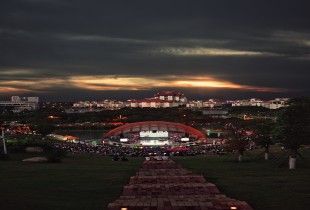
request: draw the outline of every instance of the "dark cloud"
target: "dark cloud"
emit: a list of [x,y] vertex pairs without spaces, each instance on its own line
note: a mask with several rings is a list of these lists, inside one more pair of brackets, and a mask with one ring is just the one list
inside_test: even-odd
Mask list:
[[[246,86],[288,89],[285,93],[259,93],[255,91],[220,89],[194,89],[183,88],[182,91],[198,97],[208,96],[205,92],[214,97],[234,97],[253,96],[270,97],[276,95],[296,96],[309,94],[310,40],[309,30],[310,20],[307,1],[284,0],[280,1],[246,1],[240,0],[228,1],[140,1],[60,0],[7,0],[0,3],[0,88],[12,85],[9,81],[27,81],[40,80],[45,81],[42,91],[39,87],[31,90],[45,97],[57,99],[57,95],[73,99],[85,92],[85,97],[92,95],[96,98],[105,96],[126,97],[131,95],[127,91],[104,91],[76,90],[67,83],[65,91],[59,91],[74,75],[81,76],[127,75],[133,77],[137,76],[158,77],[158,75],[171,79],[173,75],[194,76],[208,76],[219,80]],[[134,94],[151,96],[155,89],[134,91]],[[57,80],[54,86],[50,85],[49,79]],[[6,95],[12,95],[9,91]]]

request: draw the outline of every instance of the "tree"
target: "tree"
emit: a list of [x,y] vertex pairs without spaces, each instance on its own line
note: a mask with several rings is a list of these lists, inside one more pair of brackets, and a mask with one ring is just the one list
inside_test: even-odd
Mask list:
[[225,145],[227,151],[238,151],[239,156],[238,157],[238,161],[241,162],[242,162],[245,149],[249,142],[248,141],[248,137],[246,134],[245,130],[241,129],[237,129],[236,127],[231,124],[227,125],[226,124],[226,129],[231,130],[234,137],[234,139],[227,141]]
[[49,124],[42,123],[42,124],[37,125],[37,130],[42,136],[43,137],[44,137],[48,134],[52,133],[55,129],[55,127],[53,125]]
[[261,122],[257,124],[255,130],[254,130],[252,135],[251,138],[255,143],[256,145],[260,146],[265,149],[264,154],[265,152],[265,160],[268,160],[269,158],[269,149],[270,147],[273,143],[271,135],[272,131],[274,127],[274,122],[270,121],[266,121],[268,122]]
[[298,149],[300,149],[302,145],[309,145],[310,141],[310,98],[299,98],[291,101],[290,106],[282,112],[278,119],[278,124],[276,130],[278,131],[276,135],[279,140],[283,143],[286,148],[290,150],[289,169],[296,169],[296,158],[298,154]]
[[239,155],[238,157],[238,161],[241,162],[242,162],[245,149],[245,148],[248,144],[248,141],[247,141],[243,139],[238,139],[236,140],[229,140],[225,145],[226,150],[229,151],[237,151]]

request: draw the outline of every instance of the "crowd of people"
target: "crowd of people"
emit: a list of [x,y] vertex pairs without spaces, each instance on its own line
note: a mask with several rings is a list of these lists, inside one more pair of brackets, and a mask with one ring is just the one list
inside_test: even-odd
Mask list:
[[124,155],[134,157],[141,156],[145,157],[150,156],[162,155],[171,156],[192,156],[197,155],[218,154],[223,154],[225,151],[222,145],[197,145],[188,147],[188,150],[179,150],[181,151],[176,150],[171,152],[168,147],[132,147],[128,146],[124,147],[109,145],[97,145],[95,146],[90,144],[68,143],[56,143],[52,145],[55,148],[61,149],[69,153],[76,154],[94,154],[106,156],[116,156],[114,155],[122,156]]

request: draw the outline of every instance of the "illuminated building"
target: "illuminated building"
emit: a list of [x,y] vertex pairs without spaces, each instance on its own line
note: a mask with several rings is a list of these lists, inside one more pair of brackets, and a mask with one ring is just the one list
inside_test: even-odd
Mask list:
[[264,107],[270,109],[276,109],[284,107],[287,107],[288,105],[289,98],[277,98],[273,100],[261,101],[263,100],[253,98],[252,99],[246,100],[237,100],[232,102],[232,106],[259,106]]
[[26,110],[27,111],[32,111],[38,109],[39,97],[26,97],[12,96],[11,99],[11,101],[0,101],[0,107],[5,109],[13,111],[14,113],[18,113]]
[[187,98],[186,98],[183,93],[182,95],[179,91],[178,93],[173,91],[161,91],[163,92],[159,92],[155,94],[154,93],[154,98],[157,99],[170,101],[179,102],[182,104],[185,104],[187,102]]
[[161,121],[146,121],[144,122],[129,123],[111,130],[104,135],[104,139],[109,139],[121,142],[126,142],[139,145],[146,146],[155,146],[173,145],[177,142],[185,142],[192,141],[190,142],[202,141],[206,141],[206,137],[205,134],[189,126],[180,123]]
[[90,108],[99,109],[103,109],[101,108],[110,109],[118,109],[126,107],[137,108],[162,108],[177,107],[181,105],[185,105],[187,101],[186,96],[185,98],[184,94],[178,93],[171,91],[162,91],[164,92],[156,93],[153,98],[148,98],[136,100],[137,99],[132,99],[124,101],[109,100],[99,101],[101,102],[91,101],[93,102],[87,101],[81,101],[74,103],[72,108],[75,109],[92,109]]
[[[80,101],[73,104],[73,109],[86,109],[96,111],[99,109],[120,109],[125,107],[138,108],[166,108],[183,106],[184,105],[188,108],[200,109],[201,108],[207,108],[211,109],[216,108],[222,108],[224,104],[226,106],[231,105],[232,107],[243,106],[257,106],[264,107],[270,109],[276,109],[288,106],[288,98],[277,98],[274,100],[264,101],[259,99],[253,98],[244,100],[224,101],[216,99],[199,100],[193,101],[188,101],[186,97],[182,94],[178,92],[170,91],[164,91],[154,94],[154,98],[136,99],[131,99],[123,101],[112,100],[96,101]],[[15,102],[19,98],[14,98]]]

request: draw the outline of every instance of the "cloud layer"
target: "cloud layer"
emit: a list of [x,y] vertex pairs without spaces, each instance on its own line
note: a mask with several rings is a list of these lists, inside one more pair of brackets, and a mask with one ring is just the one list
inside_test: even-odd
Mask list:
[[309,13],[307,9],[307,1],[293,1],[289,0],[248,2],[240,0],[232,1],[157,1],[152,2],[140,1],[93,1],[79,0],[73,1],[65,0],[61,1],[12,0],[0,4],[0,94],[4,97],[15,95],[38,95],[47,100],[76,100],[80,98],[101,99],[106,97],[127,98],[131,96],[141,97],[150,96],[159,89],[183,91],[190,94],[189,98],[214,97],[220,98],[285,96],[292,97],[309,95],[310,91],[309,75],[310,57]]

